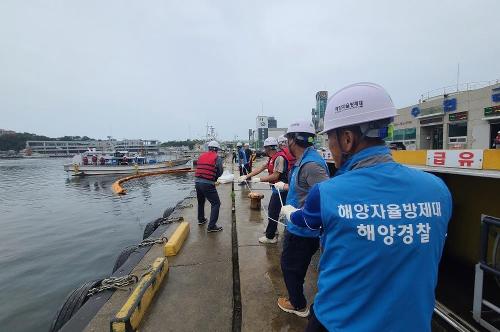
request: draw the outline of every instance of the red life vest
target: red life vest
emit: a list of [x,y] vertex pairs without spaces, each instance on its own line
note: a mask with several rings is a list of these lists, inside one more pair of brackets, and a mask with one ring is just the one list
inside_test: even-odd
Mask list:
[[195,173],[195,177],[197,177],[212,181],[216,181],[216,161],[218,156],[216,151],[209,151],[201,154],[197,161],[197,167]]
[[281,173],[279,179],[269,183],[275,183],[280,181],[286,183],[288,183],[288,173],[291,168],[289,159],[288,158],[286,154],[282,151],[277,151],[273,156],[268,159],[267,168],[269,175],[273,174],[274,172],[274,168],[275,160],[280,156],[284,158],[286,163],[286,171],[283,173]]
[[296,159],[291,153],[287,147],[283,147],[282,150],[286,156],[286,157],[288,161],[288,171],[290,171],[294,165],[296,161]]

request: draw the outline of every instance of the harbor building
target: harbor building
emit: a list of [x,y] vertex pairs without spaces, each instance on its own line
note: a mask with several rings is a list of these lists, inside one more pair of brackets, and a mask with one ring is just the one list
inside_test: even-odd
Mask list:
[[11,130],[1,129],[0,130],[0,136],[5,135],[11,135],[16,134],[16,132]]
[[488,149],[493,147],[494,139],[500,129],[500,80],[486,82],[468,83],[447,87],[427,92],[421,96],[417,104],[398,109],[398,116],[394,119],[393,129],[389,132],[388,143],[404,144],[407,149],[418,150],[437,149]]
[[116,150],[134,152],[145,154],[154,154],[160,152],[160,142],[156,140],[122,140],[120,141],[112,139],[110,140],[99,140],[77,141],[26,141],[26,150],[32,151],[30,153],[47,155],[56,157],[63,156],[70,156],[94,149],[98,151],[112,151]]
[[278,137],[286,134],[287,128],[269,128],[268,131],[268,135],[269,137],[273,137],[278,138]]
[[277,128],[277,121],[274,117],[258,115],[256,119],[256,130],[257,134],[256,143],[256,148],[261,148],[263,145],[264,140],[270,136],[271,136],[269,133],[269,129],[273,129]]
[[318,91],[316,94],[316,107],[312,109],[312,121],[315,127],[318,132],[323,130],[323,126],[324,116],[327,104],[328,98],[328,91]]

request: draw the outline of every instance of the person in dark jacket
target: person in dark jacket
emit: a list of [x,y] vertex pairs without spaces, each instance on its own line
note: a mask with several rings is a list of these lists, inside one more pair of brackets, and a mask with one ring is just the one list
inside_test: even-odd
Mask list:
[[195,173],[195,186],[197,195],[198,209],[198,225],[204,225],[207,221],[204,209],[206,199],[210,202],[211,206],[210,220],[207,228],[207,232],[218,232],[224,229],[216,224],[218,219],[220,206],[221,204],[215,185],[216,180],[223,174],[223,162],[221,157],[217,153],[220,148],[220,144],[216,141],[212,141],[208,143],[208,151],[200,155],[197,162],[197,167]]
[[[250,174],[252,172],[252,168],[253,162],[252,164],[253,153],[248,143],[245,143],[244,145],[244,149],[245,155],[247,162],[245,165],[245,168],[247,172],[246,174]],[[247,180],[251,180],[251,178],[247,178]]]
[[[240,177],[244,175],[247,175],[248,173],[246,169],[247,160],[245,151],[241,142],[237,142],[237,160],[239,168]],[[239,185],[244,185],[244,182],[240,182]]]

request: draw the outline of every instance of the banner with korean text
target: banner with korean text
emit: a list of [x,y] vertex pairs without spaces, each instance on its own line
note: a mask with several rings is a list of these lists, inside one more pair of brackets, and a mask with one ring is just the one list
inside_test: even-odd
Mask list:
[[426,164],[427,166],[442,167],[463,168],[468,169],[482,169],[483,157],[483,150],[477,149],[470,150],[427,150],[427,159]]

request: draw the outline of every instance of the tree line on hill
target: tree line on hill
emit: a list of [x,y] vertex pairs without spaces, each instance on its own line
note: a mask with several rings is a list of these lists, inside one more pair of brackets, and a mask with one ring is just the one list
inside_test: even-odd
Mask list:
[[94,140],[86,136],[65,136],[57,138],[51,138],[46,136],[29,133],[23,133],[5,134],[0,136],[0,151],[4,151],[13,150],[18,152],[26,147],[26,141],[34,140],[49,141],[83,141]]
[[[86,136],[65,136],[57,138],[53,138],[41,135],[34,134],[24,132],[26,133],[20,133],[8,134],[0,135],[0,151],[6,151],[13,150],[18,152],[26,147],[26,141],[34,140],[37,141],[84,141],[95,140]],[[162,147],[177,147],[186,146],[192,149],[197,144],[202,144],[205,142],[202,140],[189,140],[172,141],[168,141],[161,144]]]
[[188,149],[193,149],[193,147],[197,144],[202,144],[205,142],[202,140],[193,140],[187,139],[189,140],[173,141],[168,141],[161,144],[162,147],[177,147],[186,146],[190,148]]

